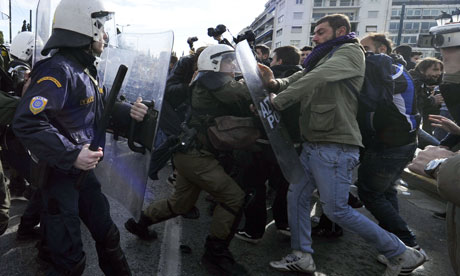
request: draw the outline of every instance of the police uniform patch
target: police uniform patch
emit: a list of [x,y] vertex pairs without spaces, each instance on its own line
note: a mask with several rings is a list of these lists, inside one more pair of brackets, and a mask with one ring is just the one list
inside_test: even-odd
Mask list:
[[50,76],[46,76],[44,77],[43,77],[37,81],[37,85],[38,84],[44,81],[51,81],[59,88],[63,87],[62,86],[60,82],[55,78]]
[[38,96],[36,96],[32,98],[29,106],[30,111],[35,115],[39,113],[44,110],[47,104],[48,100],[48,99]]

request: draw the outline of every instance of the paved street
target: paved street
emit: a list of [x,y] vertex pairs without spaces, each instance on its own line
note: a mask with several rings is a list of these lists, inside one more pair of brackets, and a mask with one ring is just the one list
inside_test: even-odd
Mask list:
[[[152,242],[144,242],[127,233],[122,225],[130,216],[117,202],[110,200],[113,218],[120,229],[122,244],[134,275],[206,275],[199,263],[210,220],[208,213],[209,203],[205,201],[203,192],[197,206],[202,214],[199,220],[192,220],[178,218],[153,226],[158,232],[160,238]],[[431,260],[414,272],[414,276],[454,276],[448,259],[444,221],[432,217],[432,211],[441,211],[444,207],[442,202],[419,191],[400,186],[401,213],[418,237],[418,241],[428,254]],[[346,231],[343,237],[333,241],[314,239],[315,260],[317,267],[316,275],[339,276],[358,276],[381,275],[386,268],[375,260],[377,252],[356,235]],[[269,224],[265,235],[259,244],[254,245],[235,239],[231,245],[231,249],[237,260],[246,266],[253,275],[296,275],[296,273],[280,273],[269,268],[268,261],[279,259],[290,252],[289,239],[277,233],[273,224]],[[15,237],[19,217],[26,204],[24,200],[14,199],[11,213],[10,226],[6,233],[0,237],[0,275],[36,275],[37,268],[35,242],[16,242]],[[83,227],[84,245],[87,256],[87,267],[84,275],[103,275],[98,267],[94,244],[87,230]],[[165,181],[157,181],[149,184],[146,202],[150,202],[155,199],[164,197],[173,190]],[[172,169],[168,166],[160,174],[160,179],[165,179]],[[192,249],[192,253],[182,253],[179,245],[186,245]],[[361,212],[368,214],[362,207]]]

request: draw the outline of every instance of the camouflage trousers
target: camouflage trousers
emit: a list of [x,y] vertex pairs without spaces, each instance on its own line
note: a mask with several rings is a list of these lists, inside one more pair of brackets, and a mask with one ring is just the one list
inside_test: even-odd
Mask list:
[[0,227],[6,223],[7,223],[9,218],[10,198],[9,190],[8,190],[6,178],[4,174],[1,162],[0,163]]
[[218,203],[214,211],[210,231],[211,236],[225,241],[231,235],[233,225],[244,203],[245,193],[231,177],[225,172],[223,168],[211,153],[204,150],[199,150],[193,149],[186,153],[174,153],[174,163],[178,172],[174,193],[168,198],[154,202],[143,212],[155,223],[157,223],[176,216],[187,213],[195,204],[202,189],[212,195],[216,202]]

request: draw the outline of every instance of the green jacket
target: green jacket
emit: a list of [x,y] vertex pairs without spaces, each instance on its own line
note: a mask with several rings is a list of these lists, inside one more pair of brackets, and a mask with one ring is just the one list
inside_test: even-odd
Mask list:
[[20,100],[19,98],[11,96],[4,92],[0,91],[0,126],[3,125],[3,126],[8,125],[10,124],[14,116],[16,108]]
[[327,55],[319,61],[316,67],[307,74],[302,71],[298,72],[287,78],[277,80],[280,85],[280,92],[274,99],[274,107],[282,111],[297,102],[301,103],[299,123],[303,140],[311,142],[328,142],[362,146],[361,135],[356,118],[358,107],[357,96],[347,87],[346,80],[359,92],[363,83],[365,71],[365,59],[364,54],[358,43],[347,43],[338,48],[331,57]]
[[202,137],[206,136],[208,127],[215,124],[214,118],[221,116],[225,116],[230,115],[240,117],[247,117],[252,115],[249,110],[250,100],[250,96],[249,91],[245,83],[241,81],[236,81],[231,77],[223,73],[208,72],[205,77],[198,79],[192,88],[191,100],[192,114],[189,124],[190,127],[195,128]]

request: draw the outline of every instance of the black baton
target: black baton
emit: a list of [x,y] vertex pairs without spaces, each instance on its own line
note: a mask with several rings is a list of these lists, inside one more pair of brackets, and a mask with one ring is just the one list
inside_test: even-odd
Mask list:
[[[105,136],[106,130],[109,124],[112,111],[119,93],[126,74],[128,69],[124,64],[120,65],[107,99],[104,109],[103,114],[100,120],[94,137],[88,149],[92,151],[97,151],[101,144]],[[81,185],[85,180],[90,170],[82,170],[75,185],[76,189],[79,189]]]

